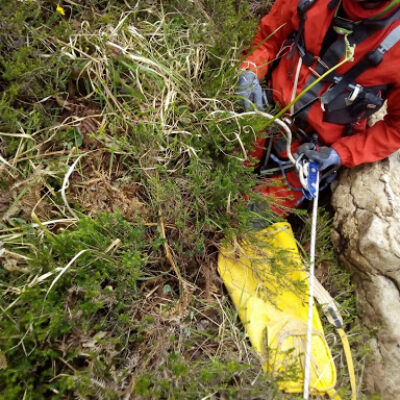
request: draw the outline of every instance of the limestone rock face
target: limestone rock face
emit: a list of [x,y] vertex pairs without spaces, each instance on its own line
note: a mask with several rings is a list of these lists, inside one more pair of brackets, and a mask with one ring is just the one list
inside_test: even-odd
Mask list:
[[378,329],[371,343],[373,357],[365,372],[364,383],[370,392],[380,394],[385,399],[400,399],[400,232],[400,153],[396,153],[382,161],[346,170],[341,175],[332,197],[332,203],[335,210],[334,227],[332,234],[333,242],[343,262],[353,273],[359,307],[359,317],[365,326]]

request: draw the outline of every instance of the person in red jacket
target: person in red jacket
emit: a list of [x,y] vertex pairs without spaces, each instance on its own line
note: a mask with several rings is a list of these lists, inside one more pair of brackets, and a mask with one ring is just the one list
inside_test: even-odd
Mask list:
[[[381,1],[355,0],[277,0],[269,13],[261,20],[251,49],[240,67],[242,71],[239,80],[239,93],[243,98],[245,108],[264,109],[263,91],[260,82],[268,81],[269,101],[283,106],[288,104],[305,88],[314,82],[320,76],[343,60],[348,45],[355,45],[353,60],[346,62],[325,78],[297,102],[291,111],[290,117],[301,138],[294,143],[294,150],[310,160],[318,161],[321,171],[336,166],[354,167],[363,163],[376,162],[400,149],[400,0]],[[276,199],[275,212],[285,216],[289,209],[298,205],[302,201],[301,185],[294,170],[274,177],[282,184],[264,182],[255,189],[267,196],[272,194]],[[367,126],[367,117],[380,108],[387,99],[387,116],[372,126]],[[263,162],[265,139],[258,143],[252,154]],[[271,153],[281,157],[286,155],[279,149],[279,140],[274,140]],[[310,144],[312,136],[318,137],[318,150],[315,142]]]

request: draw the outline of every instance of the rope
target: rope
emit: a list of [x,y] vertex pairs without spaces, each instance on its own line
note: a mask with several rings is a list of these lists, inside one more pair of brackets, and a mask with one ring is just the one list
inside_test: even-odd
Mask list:
[[[320,303],[327,316],[329,321],[334,325],[341,339],[344,350],[349,373],[352,395],[351,400],[356,400],[356,382],[354,368],[351,351],[347,337],[342,327],[343,321],[334,301],[328,292],[323,287],[315,277],[315,254],[316,240],[317,218],[320,177],[318,172],[316,180],[316,193],[313,202],[310,252],[309,287],[309,301],[307,331],[305,362],[305,373],[303,393],[305,400],[309,399],[311,367],[311,342],[313,330],[313,318],[314,286],[316,299]],[[291,146],[292,134],[290,129],[286,123],[279,119],[273,121],[283,128],[287,135],[287,152],[289,160],[300,170],[298,175],[304,188],[308,188],[308,163],[304,164],[300,163],[301,159],[295,160],[291,152]],[[332,400],[341,400],[340,396],[333,389],[328,393]],[[285,177],[284,169],[287,165],[283,166],[277,159],[281,171]],[[262,113],[268,115],[267,113]]]
[[305,400],[309,399],[310,378],[311,346],[311,341],[313,326],[313,314],[314,286],[315,264],[316,231],[317,227],[318,198],[319,194],[319,174],[317,174],[316,181],[316,193],[313,202],[312,219],[311,232],[310,255],[309,284],[309,298],[308,313],[307,336],[306,346],[305,367],[305,375],[303,393],[303,397]]

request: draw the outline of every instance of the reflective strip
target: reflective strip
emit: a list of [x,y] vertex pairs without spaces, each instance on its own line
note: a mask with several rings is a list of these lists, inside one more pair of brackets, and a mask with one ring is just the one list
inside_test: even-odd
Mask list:
[[398,26],[392,31],[390,33],[382,42],[378,48],[384,55],[389,49],[390,49],[398,42],[400,41],[400,26]]

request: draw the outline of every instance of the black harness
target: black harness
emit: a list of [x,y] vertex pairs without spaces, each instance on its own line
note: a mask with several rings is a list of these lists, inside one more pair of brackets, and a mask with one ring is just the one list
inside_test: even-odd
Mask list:
[[[320,100],[324,110],[324,121],[337,124],[350,125],[368,117],[379,109],[383,104],[386,97],[389,85],[366,87],[359,85],[355,81],[358,76],[368,69],[376,67],[382,62],[384,54],[400,40],[400,26],[391,30],[378,47],[370,52],[358,63],[346,73],[341,75],[333,71],[300,98],[295,105],[295,116],[305,122],[311,107],[316,101]],[[336,65],[345,56],[346,46],[344,35],[338,34],[325,50],[323,54],[318,57],[309,52],[305,47],[304,28],[307,12],[315,0],[300,0],[297,9],[299,20],[299,30],[293,33],[291,38],[304,64],[309,67],[316,61],[315,74],[310,77],[306,83],[305,88],[311,84],[321,75]],[[390,25],[396,20],[400,18],[400,8],[389,17],[377,20],[366,19],[357,24],[338,16],[333,18],[333,25],[342,28],[344,32],[349,32],[347,38],[350,45],[358,45],[378,30]],[[319,93],[327,82],[331,83],[329,89],[320,96]],[[334,0],[329,3],[329,7],[333,8],[337,6],[338,1]]]

